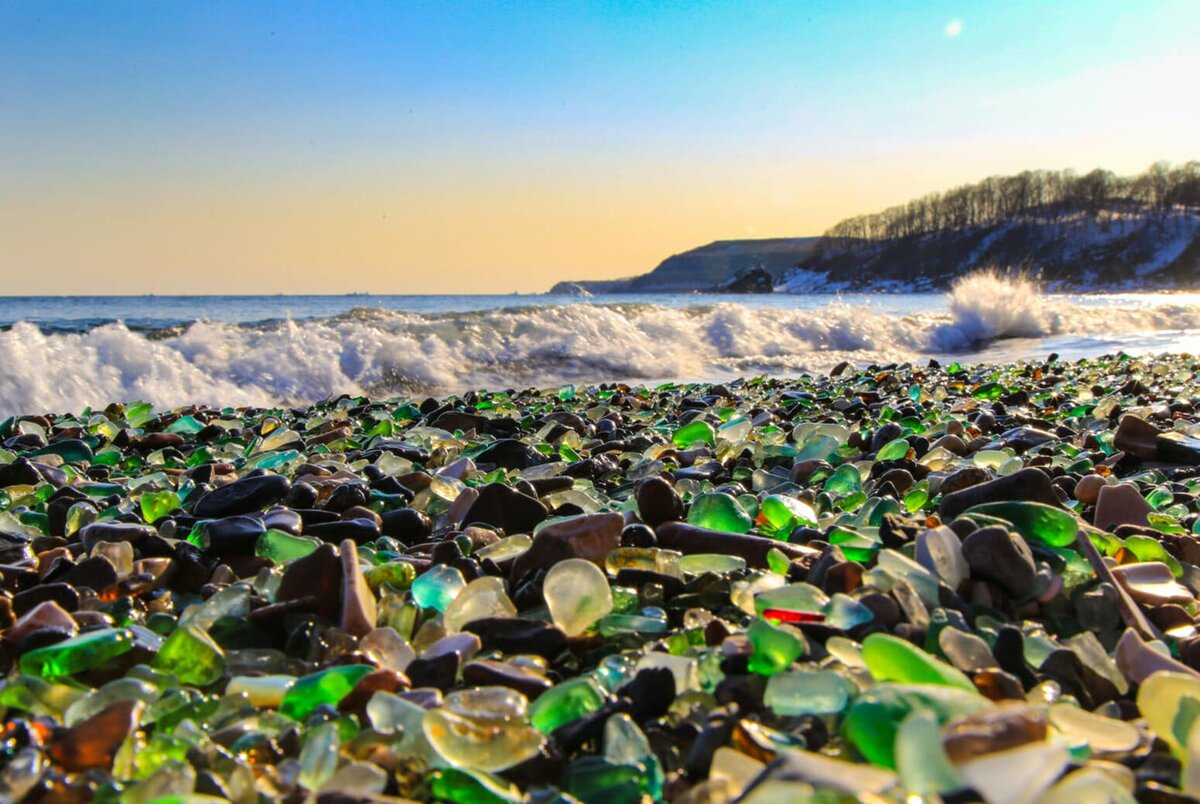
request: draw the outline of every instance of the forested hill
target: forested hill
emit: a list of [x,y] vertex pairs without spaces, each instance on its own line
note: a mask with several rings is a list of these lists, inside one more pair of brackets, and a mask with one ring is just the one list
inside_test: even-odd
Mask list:
[[944,192],[927,195],[881,212],[847,219],[827,231],[797,268],[785,275],[778,289],[796,292],[845,289],[928,290],[943,288],[960,275],[985,267],[1020,269],[1040,276],[1049,287],[1062,289],[1177,288],[1200,286],[1200,161],[1173,167],[1159,162],[1138,176],[1120,177],[1101,169],[1082,175],[1067,171],[1027,171],[1013,176],[993,177]]

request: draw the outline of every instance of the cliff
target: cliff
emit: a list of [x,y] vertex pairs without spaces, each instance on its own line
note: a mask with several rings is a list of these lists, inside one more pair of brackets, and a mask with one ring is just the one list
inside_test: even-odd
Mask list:
[[786,292],[829,292],[841,290],[900,292],[936,291],[948,287],[956,277],[984,268],[1016,269],[1039,278],[1047,289],[1067,291],[1180,289],[1200,287],[1200,214],[1178,209],[1170,212],[1144,211],[1100,215],[1081,213],[1059,220],[1017,220],[887,239],[824,238],[819,246],[794,269],[783,276],[776,289]]

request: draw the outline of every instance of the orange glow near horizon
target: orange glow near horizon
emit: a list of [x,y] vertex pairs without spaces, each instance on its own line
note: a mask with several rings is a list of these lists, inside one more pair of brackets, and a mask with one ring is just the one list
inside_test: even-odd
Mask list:
[[1139,172],[1155,161],[1196,160],[1200,110],[1178,86],[1200,67],[1200,6],[1167,1],[1134,8],[1114,0],[1072,1],[1050,10],[1032,1],[967,11],[931,1],[902,9],[852,2],[832,8],[794,4],[535,7],[507,11],[468,4],[425,8],[366,2],[332,20],[280,15],[257,3],[223,9],[187,3],[107,10],[71,1],[42,12],[23,2],[0,7],[0,66],[16,78],[0,91],[7,118],[0,128],[0,294],[463,293],[544,292],[557,281],[614,278],[644,273],[669,256],[718,239],[816,236],[839,220],[993,175],[1037,168]]

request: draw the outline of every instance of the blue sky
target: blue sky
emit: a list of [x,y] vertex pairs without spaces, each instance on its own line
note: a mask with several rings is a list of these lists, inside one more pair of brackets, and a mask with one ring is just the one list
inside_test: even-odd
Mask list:
[[435,264],[473,277],[481,290],[539,290],[552,278],[626,275],[647,270],[665,255],[721,237],[815,234],[842,217],[986,175],[1031,167],[1104,167],[1131,173],[1156,160],[1192,159],[1198,114],[1186,88],[1199,65],[1200,2],[493,3],[13,2],[0,3],[0,212],[0,269],[49,268],[87,284],[103,273],[106,285],[180,289],[179,269],[205,272],[221,288],[271,292],[286,280],[320,291],[329,271],[368,278],[383,291],[436,291],[424,269]]

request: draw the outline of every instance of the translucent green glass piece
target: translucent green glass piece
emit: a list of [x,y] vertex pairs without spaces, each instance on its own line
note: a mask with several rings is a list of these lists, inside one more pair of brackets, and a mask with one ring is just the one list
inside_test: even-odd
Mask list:
[[219,591],[201,603],[187,608],[179,619],[180,626],[191,626],[202,631],[208,631],[219,620],[225,617],[243,619],[249,614],[251,589],[242,584],[236,584]]
[[31,713],[36,715],[56,717],[61,719],[69,708],[87,695],[86,691],[66,684],[46,681],[33,675],[19,675],[9,678],[0,688],[0,706]]
[[299,757],[300,771],[298,779],[301,786],[308,790],[317,791],[332,776],[337,769],[339,758],[338,753],[341,741],[337,723],[327,722],[318,726],[306,735]]
[[862,483],[860,474],[857,468],[849,464],[844,464],[836,469],[826,480],[823,486],[823,490],[832,494],[847,495],[862,491]]
[[310,537],[298,537],[277,529],[268,529],[257,540],[255,546],[255,555],[272,560],[275,564],[282,564],[308,555],[316,550],[320,545],[320,541]]
[[572,763],[567,769],[565,785],[569,793],[584,804],[601,804],[605,802],[638,801],[641,797],[644,773],[641,766],[614,762],[603,757],[587,756]]
[[184,435],[194,435],[202,430],[204,425],[190,415],[181,417],[166,428],[166,432]]
[[941,725],[951,719],[970,713],[993,704],[979,694],[952,687],[917,684],[892,684],[884,683],[868,689],[851,703],[844,716],[842,730],[848,741],[872,764],[895,769],[895,754],[896,736],[900,725],[910,712],[920,709],[931,712]]
[[185,761],[187,753],[191,747],[187,741],[159,732],[152,735],[145,745],[140,747],[135,756],[134,761],[137,778],[143,778],[154,773],[164,767],[172,766]]
[[1173,493],[1168,489],[1161,487],[1155,487],[1146,497],[1147,502],[1155,509],[1161,509],[1171,504],[1174,499]]
[[225,659],[223,651],[206,632],[192,625],[186,625],[175,629],[163,643],[153,661],[153,668],[176,675],[182,683],[200,686],[211,684],[220,678],[225,668]]
[[121,461],[121,454],[120,450],[110,446],[107,446],[95,453],[92,463],[103,466],[116,466]]
[[523,799],[520,789],[515,785],[491,774],[479,771],[451,768],[446,768],[435,773],[431,779],[430,790],[433,798],[463,804],[519,804]]
[[777,626],[761,619],[756,619],[746,632],[753,649],[749,662],[749,670],[760,675],[772,675],[787,668],[805,652],[805,642],[798,632],[786,626]]
[[833,671],[800,672],[782,671],[769,677],[764,695],[764,703],[776,713],[785,716],[796,716],[808,714],[837,714],[844,709],[848,701],[850,689],[843,675]]
[[805,440],[795,458],[796,463],[807,460],[828,460],[836,456],[840,445],[838,439],[828,435],[816,435]]
[[975,398],[989,400],[994,400],[1005,394],[1007,390],[1004,385],[997,382],[990,382],[978,386],[970,392]]
[[761,502],[760,513],[772,526],[786,535],[795,527],[802,525],[812,527],[816,526],[818,517],[816,511],[810,504],[794,498],[781,495],[769,495]]
[[71,505],[67,512],[64,533],[69,537],[85,526],[97,520],[99,515],[97,510],[91,503],[79,502]]
[[882,546],[880,542],[860,533],[841,527],[836,527],[828,534],[828,541],[840,548],[848,560],[864,563],[870,561]]
[[549,734],[559,727],[600,708],[605,703],[605,694],[598,684],[589,677],[581,677],[562,682],[537,698],[530,706],[530,720],[537,729],[545,734]]
[[643,614],[610,614],[604,617],[595,626],[602,636],[612,636],[618,634],[660,634],[665,633],[669,630],[665,613],[650,616]]
[[973,683],[959,670],[937,659],[903,639],[889,634],[874,633],[863,641],[862,656],[873,677],[879,682],[892,681],[915,684],[930,684],[948,686],[974,693],[976,689]]
[[19,662],[21,672],[46,678],[54,678],[71,675],[100,665],[132,649],[134,642],[134,632],[126,628],[108,628],[92,631],[50,646],[33,650],[22,655]]
[[414,600],[424,608],[431,608],[444,612],[466,586],[462,573],[455,568],[443,565],[438,565],[431,568],[414,580],[411,585],[411,592]]
[[662,799],[665,776],[661,764],[651,748],[647,737],[628,714],[620,713],[609,718],[605,725],[604,734],[604,753],[606,758],[614,763],[637,766],[641,771],[640,792],[655,801]]
[[941,742],[941,725],[933,714],[927,710],[921,709],[909,713],[901,723],[896,735],[895,750],[896,766],[906,790],[926,800],[934,799],[940,794],[952,792],[964,786],[961,778],[947,756]]
[[1162,543],[1151,537],[1135,535],[1126,538],[1122,545],[1142,562],[1156,561],[1164,563],[1169,567],[1176,578],[1183,578],[1183,569],[1178,560],[1165,549]]
[[179,495],[172,491],[147,492],[141,496],[139,503],[144,520],[148,523],[153,523],[164,517],[180,506],[181,501]]
[[753,520],[733,496],[719,492],[698,495],[693,501],[687,517],[688,523],[713,530],[741,534],[747,533],[753,526]]
[[914,513],[921,510],[927,503],[929,499],[929,489],[927,481],[923,480],[911,488],[904,496],[904,506],[907,512]]
[[879,449],[875,457],[875,461],[890,461],[903,459],[907,454],[910,447],[908,441],[904,438],[898,438],[889,442]]
[[786,575],[790,567],[790,559],[777,548],[772,548],[768,551],[767,558],[768,568],[774,573],[780,575]]
[[976,514],[998,518],[1006,521],[1028,541],[1034,541],[1056,547],[1065,547],[1074,544],[1080,521],[1070,512],[1041,503],[1026,501],[1004,501],[977,505],[964,512],[968,516]]
[[687,448],[698,441],[711,446],[715,443],[716,432],[712,425],[703,420],[696,420],[675,431],[672,437],[673,443],[681,449]]
[[391,561],[391,562],[376,566],[367,571],[366,578],[368,585],[375,590],[385,583],[397,590],[409,588],[416,576],[415,570],[411,564],[405,561]]
[[285,695],[280,706],[280,713],[295,720],[303,720],[316,708],[323,705],[335,705],[348,694],[360,680],[374,669],[371,665],[345,665],[335,667],[302,677],[293,684]]
[[679,567],[686,574],[701,574],[706,572],[723,573],[738,571],[746,568],[746,560],[737,556],[721,554],[697,554],[685,555],[679,559]]
[[62,458],[66,463],[91,461],[94,454],[90,446],[85,442],[79,439],[64,439],[27,453],[32,456],[56,455]]

